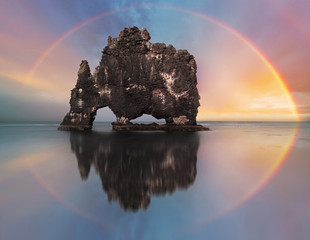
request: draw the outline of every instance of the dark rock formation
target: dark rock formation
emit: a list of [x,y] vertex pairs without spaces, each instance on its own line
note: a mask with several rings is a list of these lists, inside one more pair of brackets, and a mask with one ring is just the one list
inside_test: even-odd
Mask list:
[[141,116],[148,113],[158,119],[165,119],[167,124],[178,125],[196,125],[196,117],[199,105],[199,95],[196,87],[197,83],[196,74],[197,67],[194,57],[185,50],[177,50],[171,45],[167,46],[162,43],[150,43],[150,36],[147,30],[143,28],[140,30],[136,27],[124,29],[117,38],[108,37],[108,45],[104,48],[101,61],[92,76],[87,61],[83,60],[80,65],[77,82],[75,88],[71,91],[70,111],[65,117],[59,128],[62,130],[79,129],[78,130],[90,129],[95,118],[97,109],[108,106],[116,116],[116,124],[128,124],[130,120]]
[[86,181],[92,165],[101,179],[103,189],[107,194],[109,201],[113,200],[119,202],[120,206],[126,210],[136,211],[141,208],[144,209],[150,204],[151,195],[160,195],[173,192],[177,189],[186,189],[194,182],[196,175],[196,169],[197,153],[199,145],[199,134],[191,132],[187,133],[143,132],[112,132],[108,133],[82,132],[72,131],[70,135],[71,148],[77,157],[79,171],[82,179]]
[[154,130],[165,131],[180,131],[184,132],[201,131],[205,131],[209,130],[209,128],[199,125],[187,125],[181,124],[183,125],[167,124],[158,124],[154,123],[148,124],[131,124],[133,123],[126,124],[122,124],[112,123],[112,129],[116,131],[150,131]]

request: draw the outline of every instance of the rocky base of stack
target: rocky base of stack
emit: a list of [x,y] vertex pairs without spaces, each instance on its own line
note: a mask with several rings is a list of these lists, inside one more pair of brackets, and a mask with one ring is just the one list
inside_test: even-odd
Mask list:
[[148,124],[131,124],[133,123],[127,124],[118,124],[114,122],[112,124],[112,129],[115,131],[152,131],[156,130],[161,131],[172,131],[187,132],[202,131],[206,131],[210,130],[210,129],[201,125],[183,125],[163,124],[158,124],[154,123]]
[[91,130],[92,128],[92,126],[86,125],[60,125],[58,128],[58,130],[65,131],[76,131],[74,130],[78,131]]

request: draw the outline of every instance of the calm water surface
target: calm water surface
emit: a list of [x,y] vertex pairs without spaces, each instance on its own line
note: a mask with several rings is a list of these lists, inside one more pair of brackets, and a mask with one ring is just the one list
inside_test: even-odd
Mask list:
[[290,240],[310,240],[310,123],[267,123],[207,122],[203,124],[213,129],[208,132],[185,133],[145,132],[117,133],[111,131],[110,124],[98,123],[90,132],[69,132],[57,131],[57,124],[0,124],[0,239],[171,239]]

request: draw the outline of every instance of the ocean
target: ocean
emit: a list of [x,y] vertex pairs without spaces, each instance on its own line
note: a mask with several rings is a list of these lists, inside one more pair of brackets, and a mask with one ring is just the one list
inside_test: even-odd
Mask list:
[[272,122],[201,122],[202,125],[209,127],[211,131],[186,133],[170,132],[112,132],[110,123],[95,123],[93,131],[79,132],[56,131],[59,123],[0,123],[0,239],[124,239],[168,239],[291,240],[310,240],[310,123]]

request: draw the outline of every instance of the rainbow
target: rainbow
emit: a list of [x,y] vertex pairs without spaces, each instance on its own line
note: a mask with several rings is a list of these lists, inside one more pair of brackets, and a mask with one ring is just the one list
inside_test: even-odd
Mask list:
[[296,101],[291,94],[288,87],[283,78],[268,59],[252,42],[239,32],[228,25],[212,17],[200,12],[196,11],[175,6],[167,5],[159,5],[149,4],[147,5],[142,5],[126,7],[104,12],[103,12],[88,19],[83,21],[72,28],[57,39],[49,46],[41,54],[34,63],[28,72],[27,79],[30,79],[32,75],[36,70],[42,63],[54,48],[55,48],[64,40],[77,31],[83,27],[96,20],[119,12],[135,9],[151,8],[166,9],[192,14],[198,16],[215,24],[228,31],[248,46],[262,61],[270,70],[273,75],[278,82],[282,90],[286,95],[288,101],[292,107],[292,112],[296,120],[296,121],[300,121],[300,115],[296,106]]

